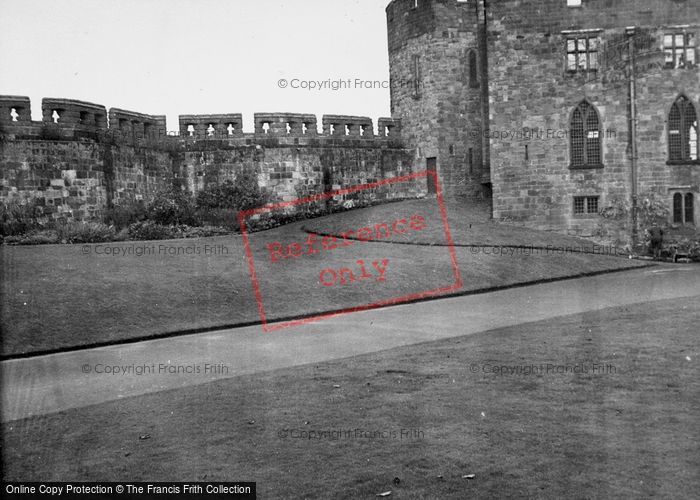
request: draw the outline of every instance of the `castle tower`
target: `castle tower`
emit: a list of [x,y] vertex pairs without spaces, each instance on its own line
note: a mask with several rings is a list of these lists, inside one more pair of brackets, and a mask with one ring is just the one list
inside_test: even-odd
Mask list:
[[407,148],[413,151],[416,170],[436,169],[445,194],[455,196],[465,196],[478,199],[490,197],[490,184],[488,164],[488,144],[482,133],[483,116],[488,116],[488,87],[485,83],[486,55],[479,21],[483,0],[394,0],[386,8],[388,32],[392,116],[402,120],[402,137]]

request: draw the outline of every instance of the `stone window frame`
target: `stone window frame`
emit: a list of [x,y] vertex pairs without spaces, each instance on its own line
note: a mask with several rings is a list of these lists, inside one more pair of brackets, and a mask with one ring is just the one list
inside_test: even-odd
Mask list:
[[[600,195],[596,194],[597,195],[577,195],[573,196],[572,210],[575,218],[590,218],[598,215],[598,211],[601,205],[600,202]],[[577,211],[579,207],[581,207],[581,211]]]
[[[697,40],[696,31],[684,28],[668,28],[663,30],[662,44],[664,55],[664,69],[668,70],[673,69],[693,69],[697,67]],[[681,51],[680,57],[683,61],[683,65],[678,65],[679,59],[678,51]],[[693,60],[689,65],[687,56],[691,54]],[[681,36],[681,43],[678,45],[678,37]],[[671,58],[670,62],[668,59],[669,51]],[[670,36],[670,44],[667,43]]]
[[[597,169],[604,168],[603,159],[603,145],[602,120],[600,114],[595,105],[585,98],[576,104],[570,114],[568,123],[569,127],[569,168],[573,170],[582,169]],[[577,112],[582,113],[581,122],[583,136],[581,138],[582,143],[580,145],[576,143],[577,137],[573,131],[574,120]],[[597,139],[597,151],[598,161],[590,162],[588,157],[589,153],[589,143]],[[582,149],[583,156],[583,163],[574,163],[574,152],[578,148]],[[597,123],[597,130],[593,130],[588,128],[591,124],[589,120],[591,111]],[[590,137],[590,132],[597,132],[596,137]],[[579,111],[584,106],[588,107],[584,112]]]
[[420,54],[413,54],[411,60],[412,81],[413,85],[412,94],[413,99],[417,100],[421,98],[421,81],[422,77],[421,72],[421,59],[422,59]]
[[682,226],[696,226],[695,208],[697,203],[697,198],[696,194],[690,191],[690,187],[679,187],[669,189],[671,207],[670,214],[670,222],[673,224],[678,224]]
[[[698,149],[700,142],[698,139],[698,112],[695,104],[686,94],[680,93],[674,100],[667,114],[666,127],[668,155],[667,165],[679,165],[700,164],[700,157]],[[672,128],[673,112],[678,109],[678,129]],[[676,134],[680,136],[679,152],[674,143],[676,142],[671,140]],[[695,134],[694,148],[695,158],[692,157],[693,153],[693,142],[691,133],[694,128]],[[692,120],[694,114],[695,121],[688,127],[688,118]],[[679,103],[683,103],[683,107],[679,107]],[[688,116],[688,109],[692,114]],[[683,139],[687,136],[687,142]]]
[[[563,34],[565,39],[564,44],[565,55],[564,62],[565,73],[569,75],[584,74],[590,74],[597,75],[600,65],[600,55],[602,43],[601,34],[602,30],[596,28],[595,30],[573,31],[565,31]],[[585,54],[585,69],[579,68],[580,56]],[[576,66],[572,70],[569,61],[572,54],[575,58]],[[580,46],[580,41],[584,41],[584,47]],[[570,42],[574,42],[572,47]],[[595,40],[594,44],[590,43]],[[591,66],[594,62],[594,67]]]

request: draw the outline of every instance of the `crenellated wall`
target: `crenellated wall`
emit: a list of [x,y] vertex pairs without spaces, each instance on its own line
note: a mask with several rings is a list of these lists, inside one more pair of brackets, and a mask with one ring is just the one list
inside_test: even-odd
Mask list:
[[29,97],[19,96],[0,96],[0,126],[7,124],[14,124],[18,126],[23,125],[31,124],[31,103]]
[[[179,131],[167,133],[165,116],[144,114],[112,108],[107,112],[104,106],[76,100],[46,98],[42,102],[42,122],[30,120],[31,102],[26,96],[0,96],[0,201],[34,199],[48,219],[85,220],[98,217],[107,206],[138,200],[148,201],[157,192],[175,185],[185,186],[192,194],[236,177],[244,168],[257,172],[259,185],[270,192],[274,200],[286,201],[299,197],[415,172],[410,154],[401,146],[401,121],[389,118],[379,118],[377,134],[371,118],[339,115],[323,115],[321,132],[315,115],[291,113],[258,113],[254,114],[255,132],[242,133],[242,114],[179,115]],[[385,191],[362,194],[373,199],[416,196],[426,192],[426,187],[418,182],[410,185],[403,183]]]
[[179,135],[185,137],[194,137],[199,139],[208,137],[239,136],[242,132],[242,114],[207,114],[205,115],[179,115]]

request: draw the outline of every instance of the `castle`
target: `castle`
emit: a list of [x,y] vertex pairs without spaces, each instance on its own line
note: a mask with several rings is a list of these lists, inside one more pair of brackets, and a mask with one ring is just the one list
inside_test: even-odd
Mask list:
[[[536,228],[585,235],[593,235],[604,209],[615,206],[624,216],[618,222],[621,230],[635,234],[640,209],[651,199],[667,207],[671,225],[695,227],[699,219],[700,172],[697,131],[700,79],[697,46],[700,29],[700,0],[393,0],[386,8],[390,69],[392,118],[379,118],[377,133],[368,117],[324,115],[320,134],[314,115],[279,113],[255,114],[255,133],[241,133],[241,114],[179,116],[179,132],[167,135],[164,117],[136,113],[73,100],[43,99],[43,122],[31,122],[27,97],[0,96],[0,150],[2,198],[33,197],[52,215],[88,219],[110,204],[127,199],[145,199],[176,180],[195,193],[210,184],[233,178],[242,168],[255,168],[261,183],[282,200],[426,169],[436,171],[447,196],[490,200],[494,218],[514,221]],[[388,197],[411,196],[436,191],[429,178],[424,185],[403,185],[402,191],[381,194]]]
[[670,224],[694,227],[699,221],[700,167],[696,125],[700,102],[700,67],[697,63],[700,28],[700,0],[394,0],[386,8],[390,63],[392,115],[401,119],[403,145],[414,153],[414,164],[437,171],[448,193],[491,199],[493,218],[515,221],[536,228],[585,235],[593,235],[600,222],[599,212],[613,206],[627,214],[615,223],[628,233],[634,233],[638,214],[651,199],[668,208]]

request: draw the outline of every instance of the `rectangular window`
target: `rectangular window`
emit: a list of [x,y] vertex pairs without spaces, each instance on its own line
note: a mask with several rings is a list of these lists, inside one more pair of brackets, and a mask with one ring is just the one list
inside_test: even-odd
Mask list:
[[599,40],[597,36],[588,36],[583,35],[567,38],[567,71],[571,73],[582,72],[595,72],[598,68],[598,52]]
[[599,197],[597,196],[574,196],[574,215],[598,214]]
[[570,7],[580,7],[581,5],[581,0],[567,0],[567,6]]
[[695,33],[680,32],[678,33],[665,33],[664,39],[665,69],[691,68],[695,67],[696,61],[696,56]]

